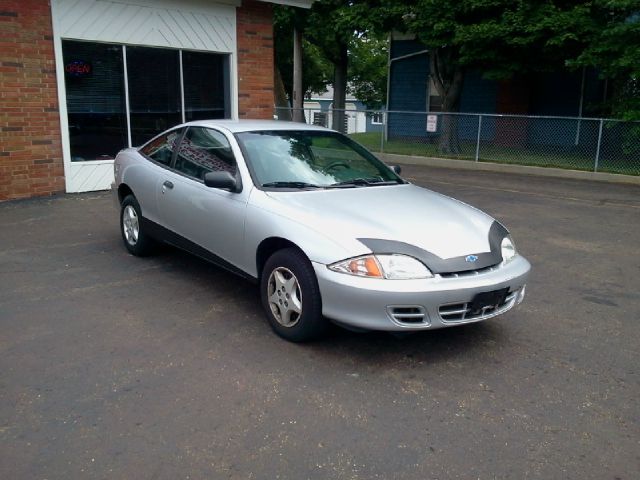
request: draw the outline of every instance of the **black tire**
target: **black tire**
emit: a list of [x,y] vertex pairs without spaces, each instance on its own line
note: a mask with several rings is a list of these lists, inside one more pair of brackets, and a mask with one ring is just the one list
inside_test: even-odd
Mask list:
[[[330,324],[322,315],[322,303],[316,275],[310,262],[302,252],[294,247],[276,251],[266,262],[263,269],[260,284],[260,291],[263,308],[272,328],[280,337],[293,342],[302,342],[311,340],[321,337],[327,330]],[[300,314],[294,311],[300,304]],[[269,300],[277,298],[278,303]],[[279,283],[283,278],[287,283]],[[295,281],[291,282],[291,274]],[[298,298],[294,298],[294,291]]]
[[137,200],[133,195],[127,195],[122,202],[120,214],[120,228],[124,244],[128,251],[135,256],[146,256],[153,252],[154,241],[143,231],[141,210]]

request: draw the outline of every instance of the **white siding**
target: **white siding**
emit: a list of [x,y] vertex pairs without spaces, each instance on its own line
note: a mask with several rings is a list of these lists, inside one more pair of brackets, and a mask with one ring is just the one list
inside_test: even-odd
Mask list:
[[188,49],[229,53],[234,52],[236,40],[235,17],[235,7],[231,5],[209,4],[208,8],[203,9],[203,2],[197,1],[156,2],[97,0],[52,0],[52,7],[55,31],[61,38]]

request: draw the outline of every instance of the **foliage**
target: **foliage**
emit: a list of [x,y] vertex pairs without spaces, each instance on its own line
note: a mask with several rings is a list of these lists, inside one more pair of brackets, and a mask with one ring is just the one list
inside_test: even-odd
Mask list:
[[322,0],[315,2],[311,10],[304,10],[281,6],[274,7],[276,50],[276,63],[282,74],[287,92],[291,96],[292,84],[292,41],[294,24],[303,31],[303,88],[306,95],[323,92],[328,84],[334,84],[334,70],[347,58],[346,82],[342,87],[346,90],[348,83],[350,91],[367,105],[377,108],[383,104],[386,97],[387,53],[386,33],[379,35],[372,34],[368,3],[361,1]]
[[388,44],[387,37],[379,38],[372,35],[354,38],[349,47],[349,58],[348,83],[350,92],[370,109],[379,109],[386,103],[387,76]]
[[[472,69],[480,71],[487,78],[504,79],[534,70],[552,69],[563,66],[563,57],[558,51],[579,50],[583,28],[575,22],[574,10],[582,8],[580,2],[568,0],[549,0],[542,2],[531,0],[461,0],[454,2],[443,2],[439,0],[381,0],[381,19],[377,24],[387,29],[394,29],[412,33],[429,51],[429,68],[431,79],[442,100],[442,111],[459,111],[459,103],[466,72]],[[461,148],[456,129],[449,118],[445,117],[442,127],[443,131],[438,147],[441,154],[458,154]],[[567,29],[559,31],[557,26],[567,24]]]
[[276,6],[276,56],[287,86],[291,83],[291,26],[285,28],[283,24],[295,22],[303,31],[306,39],[304,57],[304,82],[306,91],[322,92],[325,85],[333,82],[337,92],[346,79],[333,76],[335,72],[349,63],[347,78],[353,93],[372,108],[382,104],[386,95],[386,51],[383,45],[385,36],[391,31],[412,32],[430,51],[431,71],[445,110],[456,111],[465,71],[478,70],[487,78],[506,79],[534,72],[595,67],[608,80],[613,93],[610,112],[628,119],[640,119],[640,0],[460,0],[452,3],[438,0],[317,0],[309,11]]
[[314,2],[308,13],[304,34],[310,42],[318,46],[328,60],[334,64],[340,62],[343,48],[351,45],[355,38],[365,35],[372,27],[370,16],[370,3],[362,0],[319,0]]
[[[566,68],[573,69],[587,66],[596,68],[603,78],[609,79],[614,95],[611,105],[611,113],[629,119],[640,119],[640,1],[636,0],[518,0],[462,0],[455,2],[442,2],[438,0],[383,0],[387,27],[413,32],[440,59],[445,72],[443,80],[451,79],[455,71],[472,69],[480,70],[486,78],[504,79],[534,71],[549,71]],[[448,94],[445,84],[443,93]]]
[[585,29],[583,12],[586,8],[584,2],[551,0],[542,2],[531,0],[462,0],[455,2],[444,2],[437,0],[416,0],[408,2],[396,0],[387,0],[394,8],[394,13],[398,15],[398,3],[406,6],[401,16],[402,22],[397,22],[397,27],[414,33],[428,49],[452,52],[447,56],[452,68],[478,68],[487,78],[508,78],[515,74],[533,70],[550,70],[562,65],[568,53],[579,51]]
[[[288,98],[292,98],[293,82],[293,36],[294,26],[303,29],[306,21],[306,11],[287,7],[274,7],[274,35],[276,67],[280,72]],[[317,47],[303,38],[303,90],[306,95],[313,93],[320,93],[326,91],[326,86],[332,82],[332,68],[330,62],[322,55]]]
[[610,107],[613,115],[629,120],[640,120],[640,0],[599,0],[594,1],[588,18],[591,35],[585,49],[569,64],[594,67],[598,69],[602,77],[608,79],[613,87],[613,95]]

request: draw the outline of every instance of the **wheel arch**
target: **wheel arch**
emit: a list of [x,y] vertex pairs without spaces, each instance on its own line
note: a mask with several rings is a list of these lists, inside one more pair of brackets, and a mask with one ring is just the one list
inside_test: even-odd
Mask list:
[[131,189],[127,184],[123,183],[119,185],[117,190],[118,194],[118,200],[121,205],[123,201],[128,195],[132,195],[135,197],[132,190]]
[[281,237],[273,236],[274,237],[269,237],[261,241],[256,251],[256,258],[257,278],[260,279],[262,275],[263,268],[269,257],[277,251],[287,248],[294,248],[298,250],[309,260],[308,256],[304,252],[298,245],[291,241]]

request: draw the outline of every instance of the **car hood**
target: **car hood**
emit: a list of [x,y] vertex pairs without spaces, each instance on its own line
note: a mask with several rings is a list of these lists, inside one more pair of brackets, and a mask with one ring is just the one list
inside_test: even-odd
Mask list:
[[495,221],[488,215],[468,205],[454,199],[411,184],[402,185],[358,187],[352,188],[298,191],[264,192],[269,199],[263,207],[301,223],[338,243],[355,255],[366,253],[370,251],[360,239],[379,239],[405,243],[419,248],[444,259],[491,251],[489,232]]

